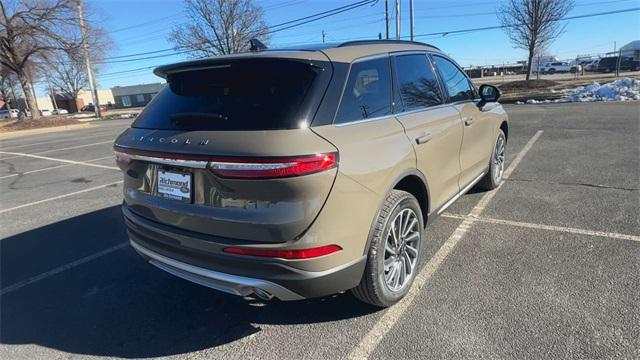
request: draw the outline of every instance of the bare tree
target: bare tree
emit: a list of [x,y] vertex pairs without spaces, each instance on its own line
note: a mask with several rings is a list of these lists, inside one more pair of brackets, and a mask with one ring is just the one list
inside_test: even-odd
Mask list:
[[256,38],[267,44],[269,39],[267,26],[263,18],[263,12],[262,8],[254,4],[252,0],[185,0],[186,14],[189,20],[184,24],[176,26],[168,39],[180,48],[195,50],[193,55],[210,56],[229,54],[247,51],[249,47],[249,40]]
[[507,35],[508,35],[515,47],[524,49],[528,51],[528,60],[526,80],[530,80],[532,61],[537,49],[548,45],[564,31],[565,27],[561,25],[559,21],[573,8],[573,0],[508,0],[498,9],[498,15]]
[[7,110],[11,110],[11,103],[13,99],[15,91],[13,87],[13,73],[7,67],[0,65],[0,99],[6,104]]
[[[47,77],[53,87],[67,98],[77,101],[79,93],[89,86],[89,82],[84,53],[81,48],[75,47],[71,47],[50,52],[43,56],[44,64],[48,70]],[[94,73],[99,72],[100,64],[104,59],[106,54],[112,45],[110,38],[100,29],[90,27],[88,39],[91,50],[91,60],[93,64]]]
[[33,118],[37,118],[40,116],[35,99],[33,95],[29,77],[33,60],[37,57],[57,49],[78,47],[79,39],[73,37],[74,31],[70,31],[77,24],[75,10],[72,0],[1,0],[0,5],[0,64],[13,72],[16,76],[24,93],[26,102]]

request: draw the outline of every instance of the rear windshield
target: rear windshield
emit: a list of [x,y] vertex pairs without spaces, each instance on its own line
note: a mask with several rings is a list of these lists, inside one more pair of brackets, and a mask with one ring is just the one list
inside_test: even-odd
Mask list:
[[168,85],[156,95],[134,122],[132,127],[167,130],[269,130],[298,128],[301,124],[298,115],[315,80],[322,68],[304,61],[277,59],[250,59],[215,65],[206,69],[178,72],[168,75]]

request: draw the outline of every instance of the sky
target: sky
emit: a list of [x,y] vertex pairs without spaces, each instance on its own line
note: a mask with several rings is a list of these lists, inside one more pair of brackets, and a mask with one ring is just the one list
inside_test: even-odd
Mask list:
[[[173,44],[168,41],[168,36],[174,26],[185,21],[183,0],[84,0],[91,19],[109,34],[115,46],[109,54],[109,58],[172,48]],[[602,53],[614,50],[614,43],[619,47],[634,40],[640,39],[640,11],[631,12],[565,21],[566,31],[549,47],[549,53],[563,59],[571,59],[580,54]],[[335,42],[365,38],[377,38],[379,32],[385,34],[385,0],[380,0],[376,5],[366,6],[294,28],[272,34],[271,47],[282,47],[322,42],[322,30],[326,33],[326,42]],[[415,0],[415,35],[499,25],[496,11],[501,1],[437,0]],[[460,34],[417,36],[415,40],[433,44],[451,56],[463,66],[510,63],[526,59],[526,51],[514,48],[503,30],[497,29]],[[99,88],[157,82],[163,80],[153,75],[151,67],[188,59],[186,54],[172,55],[170,51],[143,56],[112,59],[119,61],[101,65],[97,78]],[[253,0],[263,8],[266,22],[271,25],[306,16],[355,2],[355,0]],[[575,6],[569,16],[587,14],[640,7],[640,0],[575,0]],[[409,0],[401,0],[401,36],[409,36]],[[391,37],[395,37],[393,16],[392,12]],[[144,57],[148,59],[133,61],[128,60]],[[395,0],[390,0],[392,9]]]

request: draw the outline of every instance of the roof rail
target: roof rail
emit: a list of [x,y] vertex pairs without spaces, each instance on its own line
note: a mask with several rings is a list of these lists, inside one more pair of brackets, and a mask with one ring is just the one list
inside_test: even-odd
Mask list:
[[433,45],[425,43],[415,41],[403,40],[383,40],[373,39],[371,40],[362,40],[350,41],[339,44],[337,47],[342,47],[362,45],[388,44],[400,44],[415,45],[426,46],[434,48],[440,50],[439,48]]

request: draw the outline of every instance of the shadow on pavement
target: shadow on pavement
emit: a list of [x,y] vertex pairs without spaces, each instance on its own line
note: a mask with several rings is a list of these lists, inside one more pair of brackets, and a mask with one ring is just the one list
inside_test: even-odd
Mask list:
[[[273,301],[264,303],[228,295],[178,279],[149,265],[130,248],[125,247],[91,261],[3,295],[1,299],[0,342],[5,345],[33,344],[74,354],[125,357],[150,357],[181,354],[222,345],[258,332],[261,324],[295,324],[324,322],[355,317],[374,312],[375,308],[364,305],[348,294],[339,294],[331,297],[294,302]],[[118,205],[52,224],[1,240],[2,288],[127,241]]]

